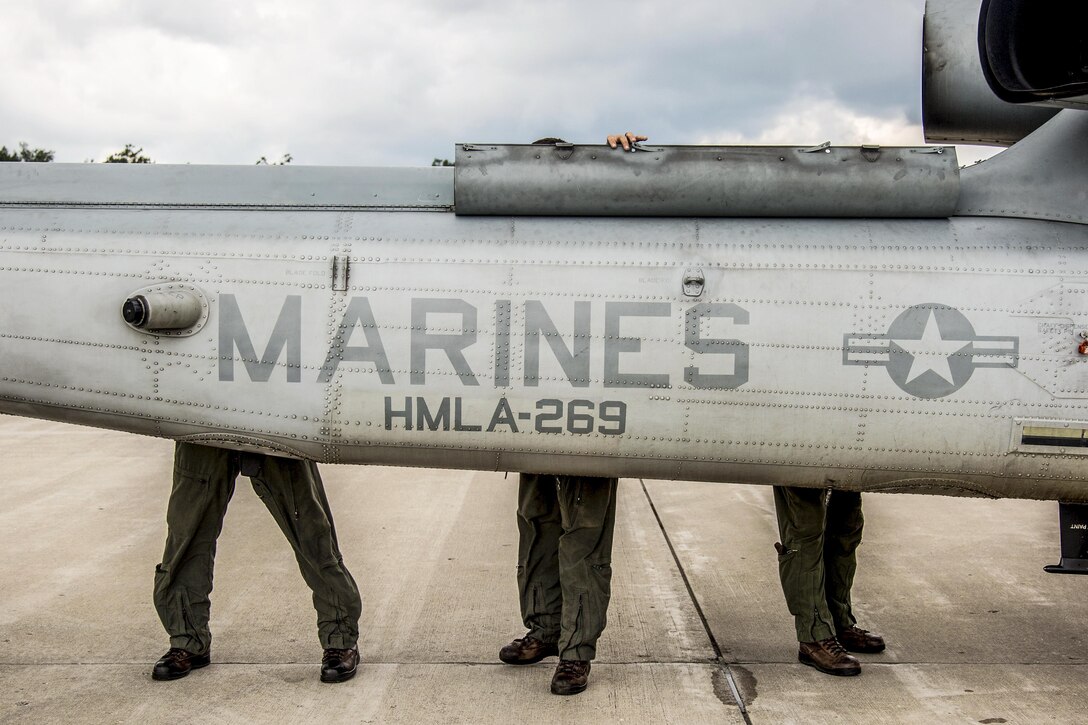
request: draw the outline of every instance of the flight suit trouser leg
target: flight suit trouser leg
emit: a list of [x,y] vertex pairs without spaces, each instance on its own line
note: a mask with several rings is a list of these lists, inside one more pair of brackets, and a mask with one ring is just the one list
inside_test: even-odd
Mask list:
[[217,537],[220,533],[227,506],[233,494],[238,463],[229,450],[178,442],[175,448],[173,482],[167,510],[167,537],[162,562],[156,566],[153,598],[156,609],[164,628],[170,636],[170,646],[184,649],[196,654],[205,654],[212,644],[209,623],[213,571]]
[[519,553],[517,577],[522,618],[529,635],[545,643],[556,643],[559,637],[562,608],[562,592],[559,573],[559,539],[562,534],[561,518],[556,493],[556,476],[521,473],[519,479],[517,521],[519,533]]
[[861,542],[864,522],[860,493],[849,491],[831,491],[827,501],[824,541],[825,594],[828,608],[837,629],[844,629],[856,624],[851,605],[851,591],[856,569],[856,551]]
[[618,479],[575,476],[558,476],[556,488],[563,531],[558,543],[559,574],[562,591],[562,614],[558,646],[561,660],[594,660],[596,651],[596,644],[606,625],[607,610],[610,599],[611,557],[615,519]]
[[795,487],[774,486],[774,499],[782,547],[778,557],[780,578],[788,609],[794,616],[798,642],[815,642],[835,635],[834,622],[826,602],[824,554],[825,508],[826,490]]
[[344,563],[339,549],[331,512],[317,467],[314,462],[270,456],[253,456],[243,453],[242,472],[250,477],[254,490],[263,501],[292,547],[301,573],[312,592],[313,603],[317,613],[318,635],[322,648],[350,649],[357,646],[361,601],[357,585]]

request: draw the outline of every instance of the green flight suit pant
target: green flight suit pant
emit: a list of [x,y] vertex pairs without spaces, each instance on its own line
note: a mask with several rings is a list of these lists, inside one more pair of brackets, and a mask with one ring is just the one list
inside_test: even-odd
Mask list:
[[520,474],[518,505],[519,546],[518,583],[522,617],[529,635],[548,643],[557,643],[561,660],[594,660],[597,641],[604,629],[610,596],[611,560],[618,479],[542,474]]
[[326,495],[315,463],[178,442],[176,446],[172,489],[167,510],[167,538],[162,563],[156,566],[154,600],[161,622],[170,636],[170,645],[201,655],[209,650],[211,642],[209,623],[214,558],[226,508],[234,492],[236,477],[243,471],[292,546],[303,578],[311,589],[318,620],[318,634],[322,648],[354,648],[357,643],[361,601],[356,583],[343,563]]
[[851,607],[851,590],[856,569],[856,550],[862,539],[863,519],[860,493],[807,488],[774,486],[774,498],[781,540],[778,560],[781,583],[789,611],[795,618],[796,633],[799,642],[814,642],[832,637],[836,631],[856,624]]

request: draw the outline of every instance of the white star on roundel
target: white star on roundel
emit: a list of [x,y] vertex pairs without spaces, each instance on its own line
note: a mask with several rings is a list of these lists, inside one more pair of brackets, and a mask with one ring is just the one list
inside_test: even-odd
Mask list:
[[951,356],[967,347],[972,342],[961,340],[945,340],[941,335],[933,310],[929,311],[922,337],[916,340],[895,340],[896,344],[912,356],[911,366],[904,383],[909,384],[928,371],[932,371],[951,385],[955,383],[949,364]]

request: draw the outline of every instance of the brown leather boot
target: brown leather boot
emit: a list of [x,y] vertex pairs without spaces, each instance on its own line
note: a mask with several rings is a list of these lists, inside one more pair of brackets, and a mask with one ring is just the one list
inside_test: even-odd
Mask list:
[[837,639],[846,651],[861,653],[879,653],[885,649],[885,641],[881,636],[856,626],[851,626],[837,631]]
[[590,661],[574,660],[560,660],[551,682],[551,693],[559,695],[571,695],[579,693],[586,689],[588,682],[588,677],[591,667]]
[[514,640],[500,649],[499,658],[503,663],[518,665],[523,665],[536,663],[549,656],[558,656],[558,650],[557,643],[546,643],[527,634],[524,638]]
[[355,676],[359,659],[358,648],[341,649],[335,648],[329,648],[324,650],[320,673],[320,682],[335,683],[347,681]]
[[152,676],[153,680],[173,680],[187,676],[191,670],[207,666],[210,662],[210,652],[198,655],[181,648],[171,648],[153,665]]
[[799,644],[798,660],[803,664],[811,666],[824,673],[839,676],[855,676],[861,673],[861,666],[858,660],[846,652],[836,638],[833,636],[820,641]]

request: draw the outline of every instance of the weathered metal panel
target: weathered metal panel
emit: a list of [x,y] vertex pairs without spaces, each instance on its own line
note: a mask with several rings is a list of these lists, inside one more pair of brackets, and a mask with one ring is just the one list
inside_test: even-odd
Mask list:
[[829,147],[691,146],[645,147],[631,154],[601,146],[459,144],[456,151],[455,210],[460,215],[659,216],[706,217],[948,217],[955,209],[959,192],[959,170],[954,149],[885,147]]
[[[6,209],[0,219],[0,410],[336,462],[549,471],[1023,497],[1088,500],[1084,456],[1020,445],[1013,427],[1017,420],[1088,422],[1087,356],[1078,354],[1079,333],[1088,329],[1084,225],[1016,219],[884,220],[784,220],[459,217],[451,213],[209,210],[69,209]],[[133,290],[171,280],[200,287],[212,304],[208,324],[191,338],[157,337],[132,329],[121,320],[120,305]],[[350,260],[346,290],[334,290],[333,257]],[[696,266],[705,280],[697,298],[685,295],[684,280]]]
[[1064,110],[1021,142],[993,157],[964,170],[958,215],[1032,218],[1088,224],[1088,183],[1085,179],[1085,164],[1088,159],[1088,113],[1075,110]]

